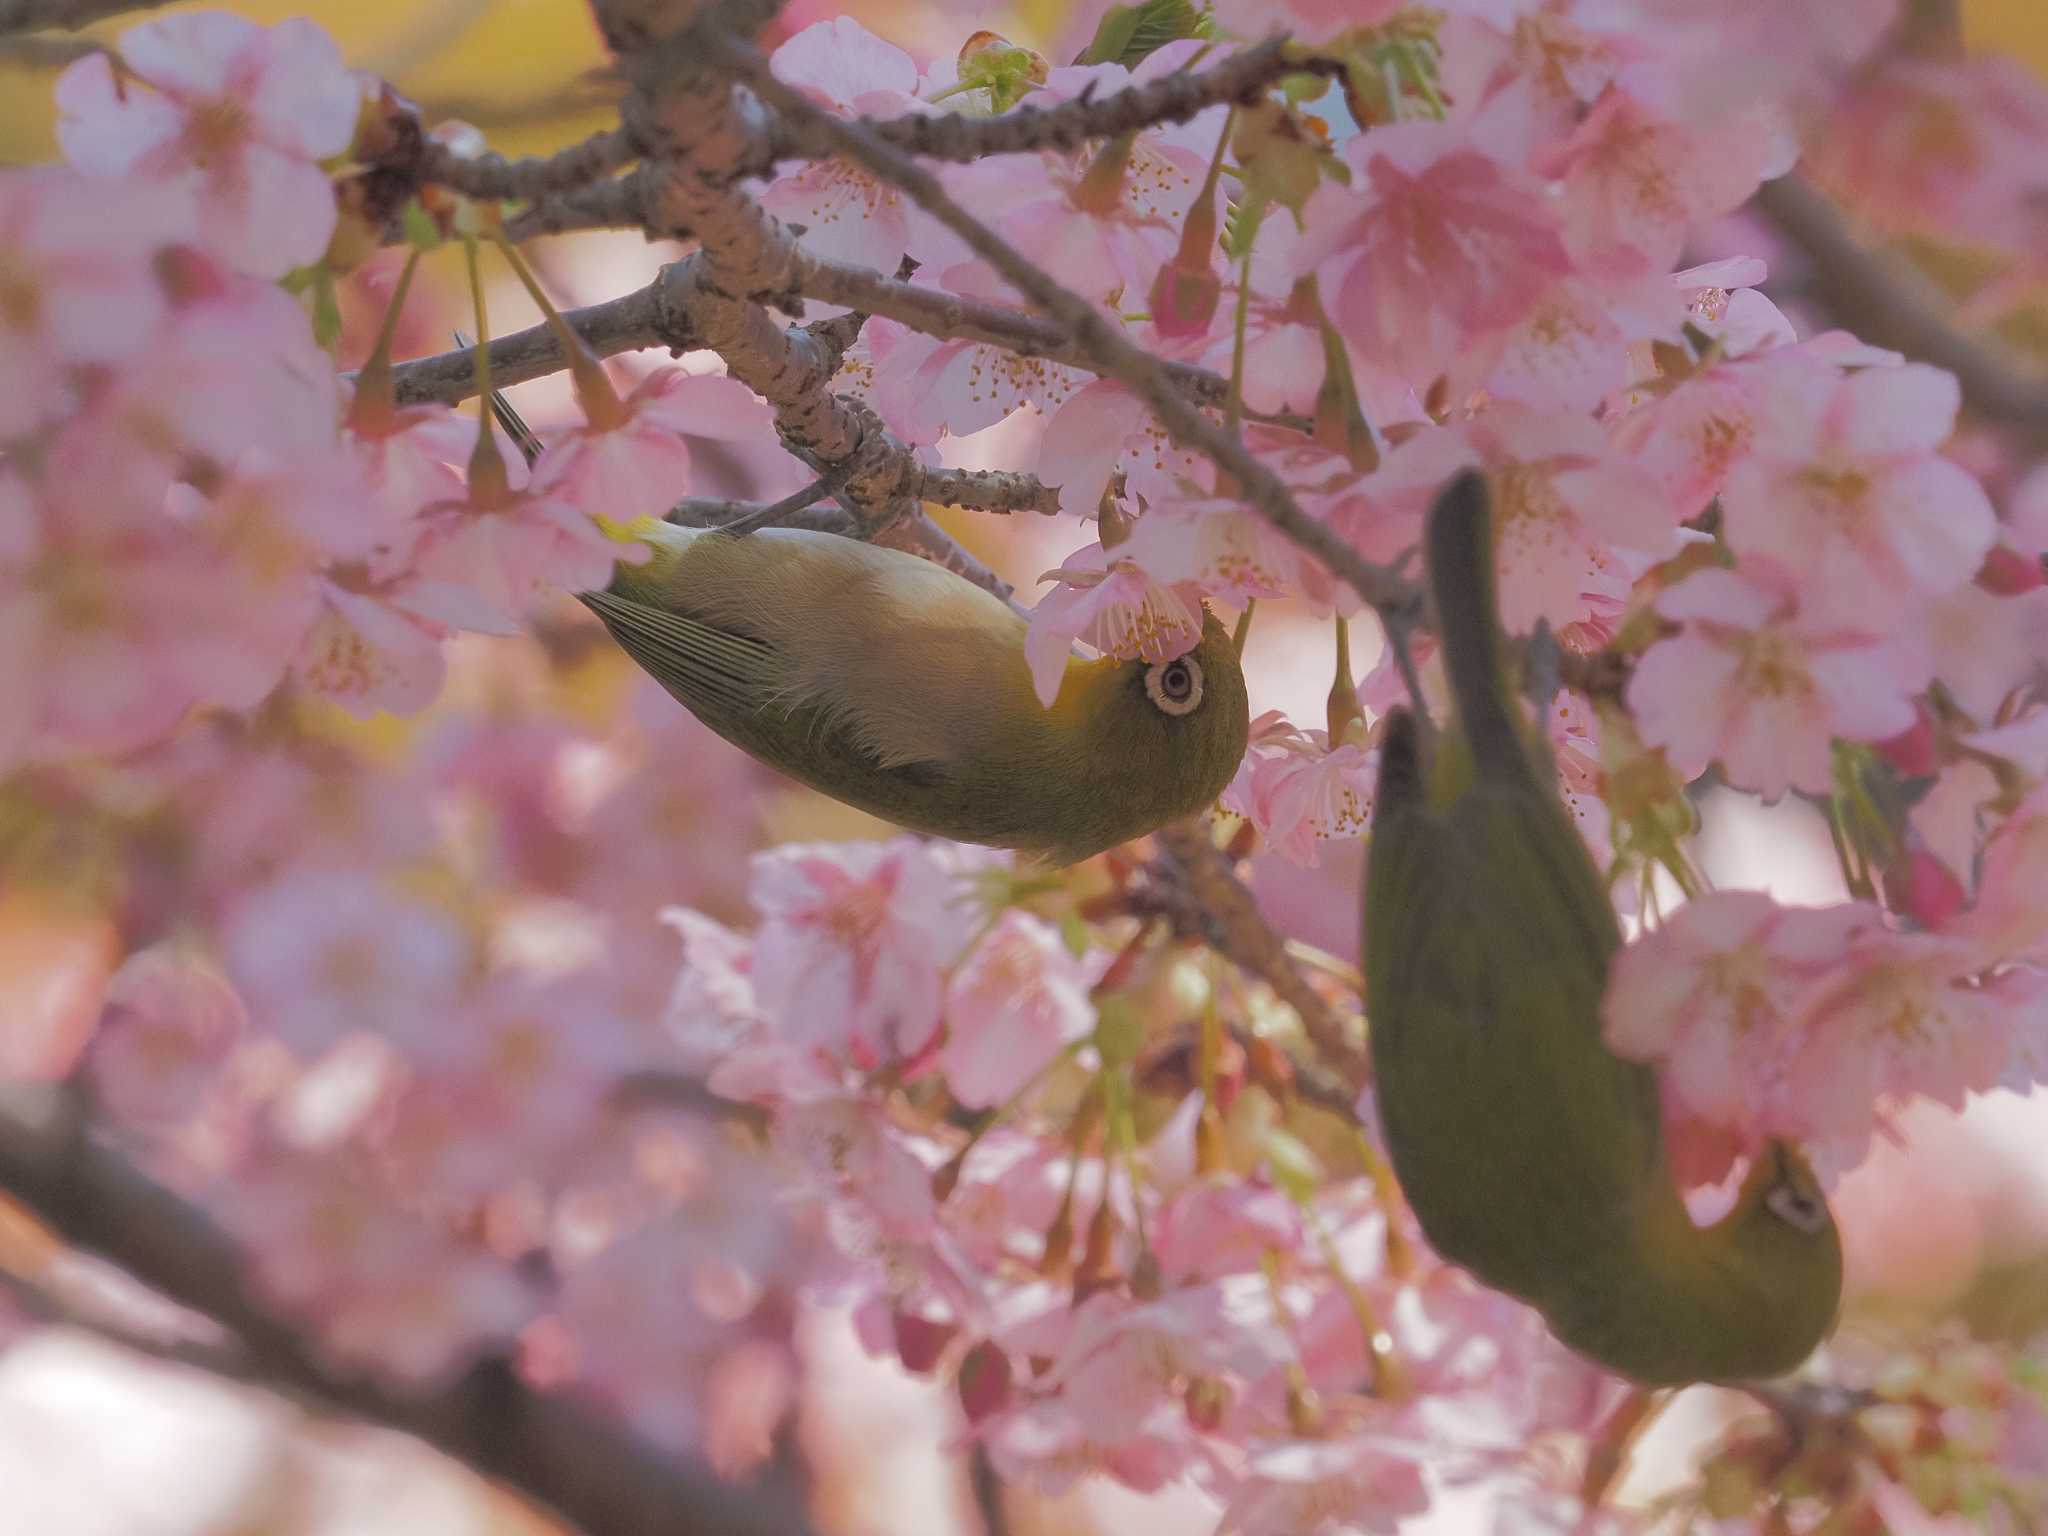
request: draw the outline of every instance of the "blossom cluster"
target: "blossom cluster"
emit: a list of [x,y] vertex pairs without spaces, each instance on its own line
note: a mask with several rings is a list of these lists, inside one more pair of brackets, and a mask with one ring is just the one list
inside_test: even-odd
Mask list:
[[[823,842],[805,810],[562,614],[643,549],[624,531],[691,490],[706,435],[765,448],[772,409],[731,377],[658,368],[620,389],[591,357],[570,358],[579,416],[526,465],[483,419],[396,401],[386,332],[352,377],[328,347],[336,295],[378,241],[500,243],[502,211],[437,188],[375,214],[365,186],[403,111],[311,24],[187,12],[143,21],[58,80],[60,164],[0,174],[0,847],[0,941],[35,935],[65,1020],[0,1041],[6,1069],[80,1076],[111,1130],[245,1246],[254,1290],[340,1366],[430,1384],[484,1353],[735,1471],[759,1460],[797,1390],[790,1329],[802,1307],[844,1308],[870,1351],[954,1386],[967,1434],[1017,1482],[1196,1483],[1235,1533],[1387,1531],[1452,1491],[1494,1498],[1505,1530],[1652,1530],[1667,1511],[1586,1508],[1643,1405],[1548,1336],[1539,1317],[1430,1254],[1374,1142],[1372,1093],[1316,1061],[1297,1011],[1224,959],[1138,851],[1055,872],[923,840]],[[1798,129],[1838,109],[1814,169],[1844,199],[2027,240],[2048,91],[1983,65],[1884,61],[1890,4],[1849,0],[1787,38],[1775,0],[1290,1],[1297,34],[1344,66],[1327,97],[1283,91],[1120,135],[936,167],[952,197],[1187,379],[1311,517],[1370,560],[1401,568],[1440,485],[1469,466],[1491,480],[1504,622],[1627,681],[1551,698],[1541,721],[1582,834],[1644,921],[1615,966],[1604,1025],[1614,1050],[1658,1065],[1679,1173],[1708,1184],[1771,1138],[1800,1143],[1830,1180],[1854,1168],[1902,1105],[2048,1081],[2048,481],[1967,418],[1952,374],[1796,321],[1730,216],[1799,155]],[[931,463],[987,430],[1097,535],[1047,574],[1025,651],[1043,697],[1076,645],[1157,662],[1194,645],[1211,605],[1251,623],[1286,601],[1334,623],[1342,663],[1321,723],[1262,714],[1222,807],[1292,880],[1369,835],[1380,714],[1407,695],[1390,652],[1353,688],[1347,656],[1358,597],[1160,428],[1144,395],[1080,366],[872,316],[833,384]],[[2007,1495],[2040,1445],[2040,1399],[1984,1351],[1888,1376],[1848,1344],[1813,1374],[1855,1401],[1854,1432],[1799,1457],[1732,1433],[1694,1491],[1735,1529],[1784,1529],[1784,1503],[1819,1485],[1892,1530]],[[771,68],[822,108],[858,120],[1080,107],[1205,66],[1268,10],[1228,0],[1202,21],[1062,67],[989,35],[928,64],[843,16],[788,36]],[[941,305],[1014,305],[1006,280],[909,194],[854,165],[813,157],[726,190],[795,227],[809,256],[915,278]],[[1735,790],[1825,805],[1852,900],[1812,908],[1697,884],[1685,786],[1709,772]],[[1965,175],[1885,147],[1899,100],[1964,119]],[[1426,706],[1444,702],[1431,640],[1411,636]],[[1304,989],[1338,1006],[1341,955]]]

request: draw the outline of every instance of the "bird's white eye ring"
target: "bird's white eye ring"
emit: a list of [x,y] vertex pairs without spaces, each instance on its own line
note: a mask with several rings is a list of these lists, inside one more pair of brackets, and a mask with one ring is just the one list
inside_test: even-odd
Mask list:
[[1175,717],[1186,717],[1201,705],[1203,697],[1203,675],[1200,665],[1191,654],[1153,665],[1145,674],[1145,686],[1149,699],[1165,714]]
[[1825,1205],[1816,1197],[1788,1182],[1778,1184],[1767,1192],[1765,1200],[1766,1209],[1798,1231],[1810,1235],[1819,1233],[1828,1224],[1829,1214]]

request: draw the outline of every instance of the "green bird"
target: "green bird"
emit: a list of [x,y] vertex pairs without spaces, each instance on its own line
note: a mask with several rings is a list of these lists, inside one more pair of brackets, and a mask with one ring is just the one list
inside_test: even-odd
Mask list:
[[[1215,616],[1205,613],[1202,639],[1185,655],[1154,663],[1070,656],[1053,705],[1039,704],[1024,651],[1026,622],[1002,601],[953,572],[920,557],[836,535],[773,527],[740,534],[654,523],[634,530],[651,552],[645,564],[619,564],[607,589],[579,594],[629,656],[711,729],[761,762],[832,798],[910,829],[961,841],[1024,851],[1061,864],[1077,861],[1211,806],[1234,776],[1249,739],[1248,699],[1236,647]],[[488,392],[490,410],[531,465],[544,446],[501,392]]]
[[1452,723],[1428,744],[1408,710],[1394,711],[1384,739],[1364,901],[1367,1003],[1379,1105],[1393,1167],[1426,1236],[1444,1257],[1541,1310],[1559,1339],[1594,1361],[1646,1385],[1764,1379],[1796,1368],[1831,1329],[1839,1304],[1842,1258],[1835,1223],[1810,1169],[1791,1149],[1775,1144],[1751,1168],[1731,1211],[1704,1229],[1692,1223],[1671,1176],[1654,1073],[1606,1049],[1600,1011],[1610,960],[1622,939],[1606,889],[1561,801],[1549,748],[1512,693],[1497,616],[1491,520],[1484,477],[1468,471],[1443,490],[1430,513],[1425,556],[1454,709]]
[[1070,656],[1055,703],[1044,708],[1035,693],[1024,649],[1026,621],[1001,601],[962,577],[917,556],[826,533],[770,527],[742,535],[656,524],[643,531],[653,556],[643,565],[620,565],[608,589],[580,595],[628,654],[709,727],[765,764],[835,799],[913,830],[1074,862],[1210,806],[1228,785],[1246,749],[1249,715],[1245,684],[1231,636],[1211,614],[1193,651],[1159,663]]

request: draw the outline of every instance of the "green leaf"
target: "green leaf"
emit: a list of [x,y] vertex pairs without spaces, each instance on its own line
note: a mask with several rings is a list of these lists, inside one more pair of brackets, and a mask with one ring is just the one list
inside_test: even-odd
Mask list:
[[407,243],[421,252],[429,252],[440,246],[442,238],[438,225],[415,197],[407,201],[401,213],[401,225]]
[[1190,0],[1143,0],[1140,4],[1115,5],[1106,13],[1089,47],[1075,60],[1082,64],[1116,63],[1132,68],[1163,46],[1176,41],[1210,36],[1213,27],[1207,8],[1198,9]]
[[315,340],[322,348],[331,351],[338,342],[342,328],[342,317],[339,308],[337,290],[332,272],[323,266],[316,270],[313,283],[314,300],[312,318]]

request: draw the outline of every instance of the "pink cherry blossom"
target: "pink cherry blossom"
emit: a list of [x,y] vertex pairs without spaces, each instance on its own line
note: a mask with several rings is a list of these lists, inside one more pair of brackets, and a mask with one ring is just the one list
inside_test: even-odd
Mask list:
[[471,960],[470,948],[450,916],[435,906],[406,896],[390,883],[361,870],[305,868],[289,871],[267,886],[253,888],[230,910],[222,932],[226,967],[259,1024],[310,1053],[318,1053],[346,1034],[360,1030],[401,1035],[443,1024]]
[[1895,615],[1866,610],[1862,621],[1809,614],[1790,595],[1738,572],[1717,569],[1697,572],[1658,598],[1657,612],[1685,626],[1681,634],[1652,645],[1633,670],[1626,697],[1646,744],[1665,747],[1676,769],[1689,779],[1718,759],[1732,783],[1774,800],[1790,787],[1824,794],[1833,786],[1831,740],[1881,741],[1913,724],[1912,696],[1928,681],[1932,670],[1922,642],[1895,629]]
[[[292,586],[299,579],[310,581],[311,555],[287,538],[288,557],[273,573],[280,583],[242,609],[234,572],[211,537],[219,525],[186,531],[159,509],[167,488],[159,479],[154,503],[137,507],[69,475],[29,486],[0,465],[0,515],[11,547],[0,566],[1,603],[17,663],[7,671],[0,746],[47,756],[80,750],[118,753],[166,734],[206,687],[218,685],[218,695],[247,703],[274,681],[312,608]],[[126,468],[149,473],[122,456],[125,445],[97,434],[111,478]],[[262,646],[242,650],[239,619],[262,620]]]
[[1684,521],[1697,517],[1726,486],[1733,470],[1756,453],[1771,423],[1783,412],[1796,409],[1798,397],[1831,387],[1832,375],[1826,364],[1807,348],[1775,347],[1732,362],[1722,361],[1678,380],[1657,382],[1633,392],[1613,428],[1616,446],[1655,478],[1673,517]]
[[1258,1270],[1267,1252],[1296,1250],[1301,1244],[1303,1228],[1301,1210],[1282,1190],[1238,1179],[1193,1181],[1168,1200],[1154,1218],[1148,1234],[1163,1271],[1176,1279],[1199,1280]]
[[1037,473],[1043,482],[1058,488],[1061,511],[1084,516],[1095,513],[1116,469],[1125,471],[1125,492],[1133,498],[1152,499],[1182,494],[1186,485],[1208,483],[1209,476],[1199,455],[1171,441],[1132,391],[1112,380],[1097,379],[1070,393],[1054,407],[1041,438]]
[[1723,496],[1727,540],[1740,556],[1763,555],[1799,572],[1815,591],[1866,608],[1875,596],[1941,595],[1973,577],[1992,543],[1997,517],[1976,479],[1935,451],[1953,429],[1960,393],[1952,374],[1916,364],[1851,372],[1829,391],[1802,392],[1783,398],[1763,425],[1753,453],[1731,469]]
[[1908,825],[1926,850],[1954,876],[1964,877],[1972,870],[1981,844],[1980,813],[1998,794],[1998,778],[1986,764],[1971,757],[1943,767],[1932,786],[1908,812]]
[[2048,857],[2048,790],[2037,786],[1998,827],[1986,843],[1976,908],[1960,927],[1980,945],[1986,958],[2027,961],[2048,967]]
[[379,412],[365,410],[359,400],[350,411],[342,442],[356,465],[377,557],[371,563],[375,575],[390,575],[406,561],[417,533],[417,516],[429,505],[461,498],[464,486],[458,467],[466,462],[475,436],[474,424],[449,407],[425,406]]
[[1258,828],[1273,850],[1296,865],[1313,868],[1319,864],[1317,844],[1331,839],[1361,837],[1369,825],[1378,768],[1378,753],[1348,740],[1331,747],[1326,731],[1294,729],[1276,710],[1263,715],[1253,724],[1250,751],[1222,799],[1225,808],[1244,816]]
[[[931,337],[876,315],[862,332],[873,364],[870,397],[878,412],[898,434],[913,443],[931,443],[944,433],[963,437],[995,424],[1028,403],[1052,415],[1089,380],[1075,368],[968,339]],[[957,274],[951,274],[958,292],[961,285]]]
[[[1129,310],[1143,307],[1158,269],[1173,257],[1185,219],[1203,190],[1207,165],[1218,136],[1222,115],[1213,107],[1186,123],[1137,133],[1126,147],[1094,141],[1078,151],[997,157],[957,169],[947,180],[953,192],[997,211],[995,228],[1046,272],[1092,300]],[[1150,80],[1179,68],[1200,45],[1189,41],[1157,50],[1134,72],[1117,65],[1055,67],[1034,99],[1047,104]]]
[[2012,58],[1985,51],[1945,58],[1901,50],[1866,76],[1850,82],[1835,110],[1830,130],[1814,147],[1808,174],[1855,209],[1858,220],[1887,233],[1910,233],[1943,228],[1969,228],[1987,240],[2030,239],[2013,182],[2027,178],[2031,146],[2048,125],[2037,78]]
[[1757,891],[1716,891],[1693,899],[1658,927],[1636,938],[1614,959],[1603,1007],[1605,1041],[1621,1056],[1659,1064],[1667,1092],[1691,1117],[1756,1135],[1792,1129],[1803,1086],[1791,1076],[1798,1043],[1790,1022],[1803,995],[1860,935],[1882,928],[1882,913],[1860,902],[1829,908],[1786,908]]
[[252,455],[222,482],[205,490],[175,484],[165,498],[165,513],[180,537],[192,541],[187,558],[211,560],[223,585],[237,592],[236,607],[226,612],[197,608],[175,615],[174,663],[196,696],[237,708],[252,707],[274,686],[321,612],[323,586],[317,574],[322,538],[350,538],[357,530],[347,497],[349,462],[336,453],[325,462],[287,466]]
[[1973,981],[1979,951],[1967,939],[1889,931],[1875,908],[1859,903],[1820,909],[1781,908],[1755,892],[1725,892],[1698,899],[1618,956],[1605,1003],[1606,1038],[1622,1055],[1664,1062],[1666,1091],[1689,1116],[1734,1135],[1733,1151],[1753,1149],[1772,1136],[1796,1140],[1831,1168],[1859,1161],[1887,1106],[1921,1094],[1958,1106],[1966,1093],[1990,1089],[2006,1069],[2012,1045],[2012,1010]]
[[1513,632],[1527,630],[1541,617],[1561,630],[1625,599],[1637,574],[1653,560],[1675,552],[1677,539],[1667,510],[1658,506],[1652,485],[1635,465],[1613,455],[1599,426],[1584,417],[1546,413],[1505,402],[1473,418],[1463,429],[1493,487],[1503,623]]
[[1284,1530],[1316,1536],[1394,1536],[1406,1518],[1429,1509],[1431,1500],[1422,1471],[1423,1447],[1417,1443],[1366,1430],[1323,1441],[1278,1440],[1254,1449],[1246,1459],[1242,1485],[1234,1495],[1218,1529],[1218,1536],[1262,1536]]
[[1590,413],[1632,381],[1631,343],[1635,338],[1676,332],[1683,317],[1683,298],[1660,280],[1646,276],[1631,283],[1612,278],[1599,282],[1572,277],[1546,288],[1526,315],[1506,331],[1499,344],[1485,355],[1484,366],[1470,367],[1462,359],[1450,374],[1455,385],[1484,389],[1492,397],[1538,407]]
[[1748,198],[1779,155],[1778,136],[1763,113],[1729,114],[1706,131],[1671,120],[1619,86],[1610,86],[1566,139],[1543,148],[1534,159],[1536,170],[1561,182],[1565,238],[1578,265],[1619,274],[1666,271],[1677,258],[1685,237],[1694,223],[1727,212]]
[[[779,218],[804,226],[803,244],[819,255],[892,274],[914,242],[913,228],[923,221],[907,198],[863,169],[835,158],[811,160],[778,177],[762,194],[762,206]],[[883,119],[930,109],[917,99],[918,71],[909,54],[868,30],[850,15],[806,26],[783,42],[770,57],[775,77],[802,90],[812,101],[846,118]]]
[[439,694],[445,674],[442,643],[448,632],[445,627],[410,611],[402,598],[408,585],[402,581],[360,590],[348,583],[351,573],[331,573],[319,580],[320,608],[301,640],[292,669],[311,691],[331,699],[361,719],[381,711],[409,715],[426,707]]
[[534,489],[481,493],[473,480],[465,498],[432,504],[422,511],[412,567],[423,580],[410,604],[422,616],[458,627],[504,634],[520,633],[524,617],[553,590],[582,591],[605,586],[617,561],[645,560],[648,546],[638,542],[622,543],[607,536],[584,509],[554,494]]
[[1205,597],[1240,606],[1252,599],[1284,597],[1298,590],[1303,557],[1298,547],[1275,531],[1271,524],[1233,498],[1203,498],[1154,505],[1117,548],[1117,555],[1141,566],[1158,580],[1177,588],[1199,590]]
[[135,175],[178,188],[199,212],[195,228],[211,249],[253,276],[272,278],[320,259],[335,225],[334,188],[318,162],[346,150],[355,128],[361,96],[331,39],[314,23],[295,17],[269,29],[225,12],[192,12],[148,20],[126,31],[120,41],[121,77],[107,54],[93,53],[69,66],[56,84],[59,138],[71,163],[94,175]]
[[[166,309],[165,297],[149,266],[154,252],[166,239],[182,233],[162,194],[139,182],[114,187],[53,167],[0,169],[0,290],[8,299],[0,308],[0,443],[19,438],[62,414],[73,401],[72,371],[87,365],[110,364],[149,350]],[[110,222],[106,211],[118,205],[121,219]]]
[[1976,583],[1966,583],[1924,607],[1935,671],[1958,705],[1978,720],[1998,719],[2002,706],[2048,663],[2048,648],[2042,641],[2048,634],[2048,587],[2010,595],[1995,595]]
[[1203,619],[1198,593],[1188,587],[1171,585],[1155,579],[1134,560],[1110,556],[1097,545],[1079,551],[1044,579],[1061,582],[1035,606],[1024,650],[1039,700],[1049,708],[1058,695],[1073,644],[1080,640],[1108,655],[1162,662],[1193,648],[1201,639]]
[[690,453],[684,437],[694,420],[693,399],[708,390],[716,395],[728,387],[727,381],[663,366],[642,379],[613,411],[552,438],[534,466],[528,489],[535,495],[561,499],[585,511],[625,524],[642,517],[659,518],[690,489]]
[[919,1061],[937,1042],[945,973],[969,935],[972,916],[959,887],[915,839],[904,837],[887,843],[787,845],[754,858],[751,893],[762,920],[753,955],[754,986],[761,1013],[783,1039],[865,1071]]
[[1739,256],[1673,273],[1669,281],[1683,296],[1689,318],[1696,327],[1719,342],[1724,356],[1739,357],[1774,346],[1791,346],[1797,342],[1797,333],[1783,312],[1755,287],[1768,276],[1768,264],[1758,257]]
[[1797,1000],[1786,1027],[1795,1047],[1785,1067],[1788,1100],[1780,1109],[1784,1132],[1812,1144],[1821,1162],[1844,1168],[1861,1160],[1888,1107],[1922,1095],[1959,1109],[1968,1094],[1997,1087],[2009,1063],[2018,1011],[1995,990],[1977,985],[1978,950],[1966,939],[1874,929],[1857,933]]
[[232,1051],[248,1030],[247,1012],[232,985],[202,954],[167,942],[130,955],[106,985],[106,1012],[93,1043],[90,1068],[95,1095],[127,1130],[175,1129],[194,1117],[212,1091]]
[[1345,148],[1354,175],[1352,188],[1324,187],[1307,206],[1308,232],[1297,259],[1319,277],[1326,303],[1352,345],[1400,372],[1419,389],[1442,370],[1446,359],[1487,346],[1527,314],[1548,282],[1565,275],[1570,263],[1551,210],[1521,173],[1475,140],[1442,123],[1411,123],[1357,135]]
[[1067,1045],[1088,1036],[1096,1018],[1088,993],[1092,972],[1102,969],[1075,958],[1049,923],[1014,908],[1005,914],[949,979],[945,1002],[947,1034],[938,1065],[956,1101],[972,1109],[1000,1105],[1023,1087]]
[[747,940],[705,915],[683,908],[664,908],[660,919],[681,937],[684,949],[683,965],[676,978],[666,1013],[667,1032],[682,1054],[682,1063],[687,1070],[706,1070],[738,1046],[760,1024],[751,974],[751,947]]
[[1172,1401],[1193,1377],[1216,1379],[1241,1387],[1294,1360],[1296,1351],[1275,1309],[1268,1279],[1255,1268],[1213,1280],[1179,1285],[1158,1300],[1133,1306],[1107,1293],[1081,1305],[1065,1348],[1041,1381],[1059,1393],[1084,1435],[1097,1444],[1109,1444],[1142,1425],[1160,1400]]
[[251,1282],[260,1296],[309,1327],[321,1353],[345,1369],[365,1370],[394,1383],[430,1388],[454,1377],[476,1352],[502,1346],[532,1314],[538,1298],[501,1259],[462,1242],[331,1158],[286,1154],[282,1148],[248,1164],[206,1192],[217,1219],[248,1248]]

